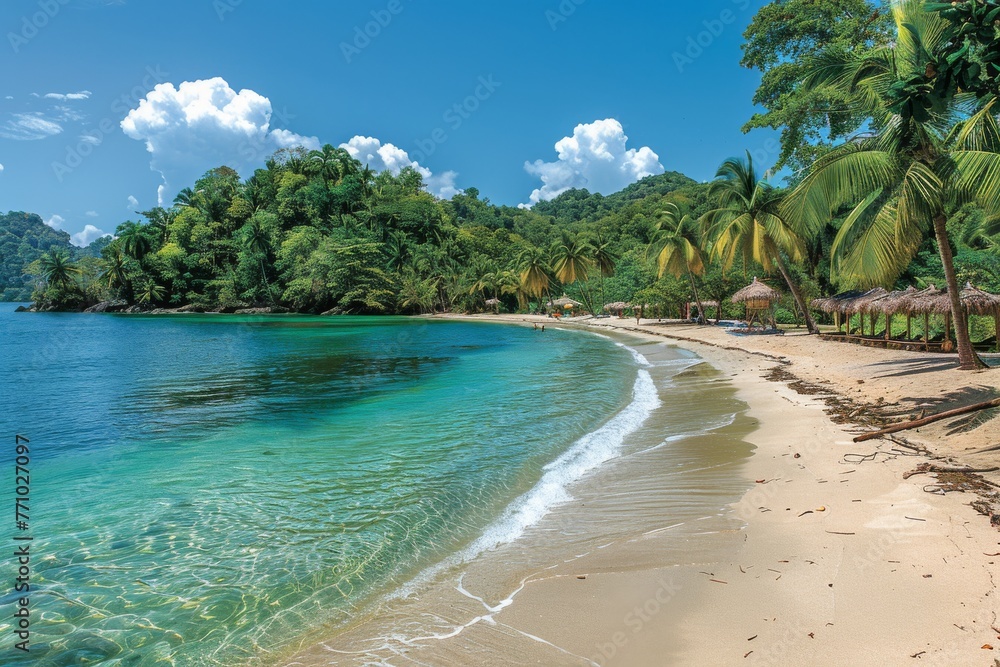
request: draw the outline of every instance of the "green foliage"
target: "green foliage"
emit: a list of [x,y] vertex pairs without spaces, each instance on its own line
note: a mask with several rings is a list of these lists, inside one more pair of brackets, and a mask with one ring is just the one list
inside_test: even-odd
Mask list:
[[797,171],[807,166],[826,151],[831,142],[856,132],[864,125],[865,117],[852,109],[847,98],[838,91],[805,89],[800,83],[808,69],[810,59],[825,50],[834,49],[863,56],[874,47],[884,46],[892,38],[891,21],[882,3],[864,0],[776,0],[759,9],[745,33],[742,66],[762,71],[762,80],[752,102],[767,109],[764,113],[758,113],[743,127],[744,132],[763,127],[781,129],[781,152],[776,161],[776,169],[788,165]]

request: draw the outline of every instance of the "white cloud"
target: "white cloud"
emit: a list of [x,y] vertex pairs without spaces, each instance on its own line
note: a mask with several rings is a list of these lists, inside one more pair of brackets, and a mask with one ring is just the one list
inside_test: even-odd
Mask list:
[[126,206],[126,208],[130,210],[134,210],[139,207],[139,202],[133,195],[129,195]]
[[412,161],[407,152],[390,143],[383,144],[379,139],[371,137],[356,136],[340,146],[363,164],[376,171],[389,171],[395,175],[407,167],[412,167],[421,174],[428,191],[442,199],[449,199],[460,192],[455,183],[458,174],[452,170],[436,175],[417,162]]
[[301,145],[311,149],[319,148],[318,138],[301,136],[284,129],[271,129],[272,106],[270,100],[251,90],[234,91],[224,79],[218,78],[185,82],[176,87],[171,83],[158,84],[121,123],[124,133],[131,138],[144,141],[151,156],[150,167],[160,174],[164,182],[158,190],[159,201],[161,205],[180,189],[189,186],[208,169],[224,165],[230,166],[245,176],[258,167],[277,149]]
[[0,125],[0,137],[14,140],[25,141],[38,140],[57,135],[63,131],[63,127],[55,120],[47,119],[40,111],[30,113],[23,113],[11,114],[11,119]]
[[56,214],[44,221],[46,225],[58,230],[63,228],[62,227],[65,222],[65,219],[61,216]]
[[110,235],[93,225],[87,224],[81,232],[71,235],[71,243],[78,247],[86,247],[96,239]]
[[95,211],[87,211],[85,214],[86,217],[94,218],[99,217],[99,214]]
[[94,145],[99,145],[103,140],[98,136],[88,134],[84,134],[79,136],[79,142]]
[[92,93],[85,90],[80,92],[63,94],[59,93],[49,93],[43,96],[48,99],[64,100],[68,100],[72,101],[77,100],[84,100],[89,99]]
[[606,119],[576,126],[572,137],[565,137],[555,145],[559,160],[552,162],[537,161],[525,163],[525,171],[542,179],[542,187],[533,191],[529,203],[520,206],[528,207],[542,201],[550,200],[573,188],[585,188],[592,192],[611,194],[645,177],[663,173],[665,168],[660,164],[658,155],[648,147],[637,149],[626,149],[628,139],[620,122],[614,119]]
[[0,164],[0,174],[2,174],[3,173],[5,168],[3,164]]

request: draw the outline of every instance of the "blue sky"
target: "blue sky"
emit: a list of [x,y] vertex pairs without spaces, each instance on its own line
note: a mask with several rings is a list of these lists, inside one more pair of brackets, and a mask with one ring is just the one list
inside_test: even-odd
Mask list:
[[[769,164],[776,156],[775,133],[760,130],[744,136],[739,128],[754,111],[751,100],[760,75],[739,67],[742,32],[764,0],[706,0],[696,3],[610,2],[606,0],[470,1],[373,0],[285,3],[248,0],[5,0],[0,8],[2,80],[0,102],[0,209],[33,211],[71,233],[85,241],[165,199],[208,169],[226,162],[246,176],[275,148],[297,142],[348,143],[374,166],[395,167],[417,161],[438,194],[474,186],[496,203],[515,205],[551,197],[566,187],[585,184],[598,191],[618,190],[629,179],[667,169],[708,181],[722,159],[751,149]],[[554,145],[570,136],[561,161]],[[191,112],[215,103],[207,117]]]

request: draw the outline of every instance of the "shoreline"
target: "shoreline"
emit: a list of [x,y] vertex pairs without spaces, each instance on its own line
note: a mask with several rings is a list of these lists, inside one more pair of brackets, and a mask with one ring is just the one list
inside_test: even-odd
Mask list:
[[[856,404],[938,412],[957,400],[967,404],[997,389],[990,371],[974,373],[951,370],[948,356],[859,348],[802,336],[735,338],[713,327],[634,325],[627,320],[578,323],[520,316],[446,318],[530,324],[535,322],[600,331],[617,331],[691,350],[729,378],[759,426],[744,438],[757,448],[743,470],[752,487],[733,507],[744,538],[728,562],[719,562],[686,591],[678,615],[660,614],[633,635],[614,611],[602,615],[594,604],[608,589],[628,584],[618,576],[596,595],[561,597],[556,590],[522,590],[516,604],[520,618],[535,618],[539,636],[562,625],[591,628],[559,646],[577,656],[595,653],[588,636],[612,637],[606,660],[593,664],[654,665],[671,655],[670,664],[900,664],[917,659],[934,664],[991,664],[1000,645],[997,617],[1000,612],[992,573],[1000,551],[1000,533],[970,507],[974,493],[930,494],[923,489],[936,482],[932,475],[918,475],[904,481],[902,475],[928,459],[885,439],[854,445],[854,425],[833,423],[822,394],[800,393],[789,385],[800,381]],[[994,460],[990,453],[976,453],[995,444],[1000,432],[993,421],[959,434],[951,421],[904,434],[938,457],[982,467]],[[577,609],[575,617],[551,619],[553,610]],[[784,371],[780,378],[768,379],[776,365]],[[649,600],[647,592],[634,599],[637,605]],[[611,631],[593,635],[595,626]]]

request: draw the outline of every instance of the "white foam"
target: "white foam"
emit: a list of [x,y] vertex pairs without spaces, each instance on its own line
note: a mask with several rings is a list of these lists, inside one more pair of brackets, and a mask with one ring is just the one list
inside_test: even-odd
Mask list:
[[[555,505],[573,499],[567,487],[609,460],[619,456],[626,438],[640,428],[653,412],[662,405],[655,385],[648,371],[640,368],[633,389],[633,400],[628,406],[600,428],[580,438],[573,446],[557,459],[545,466],[543,477],[534,488],[514,501],[497,521],[490,525],[481,536],[461,554],[462,561],[468,561],[486,551],[518,539],[528,527],[540,521]],[[637,360],[646,358],[636,352]]]

